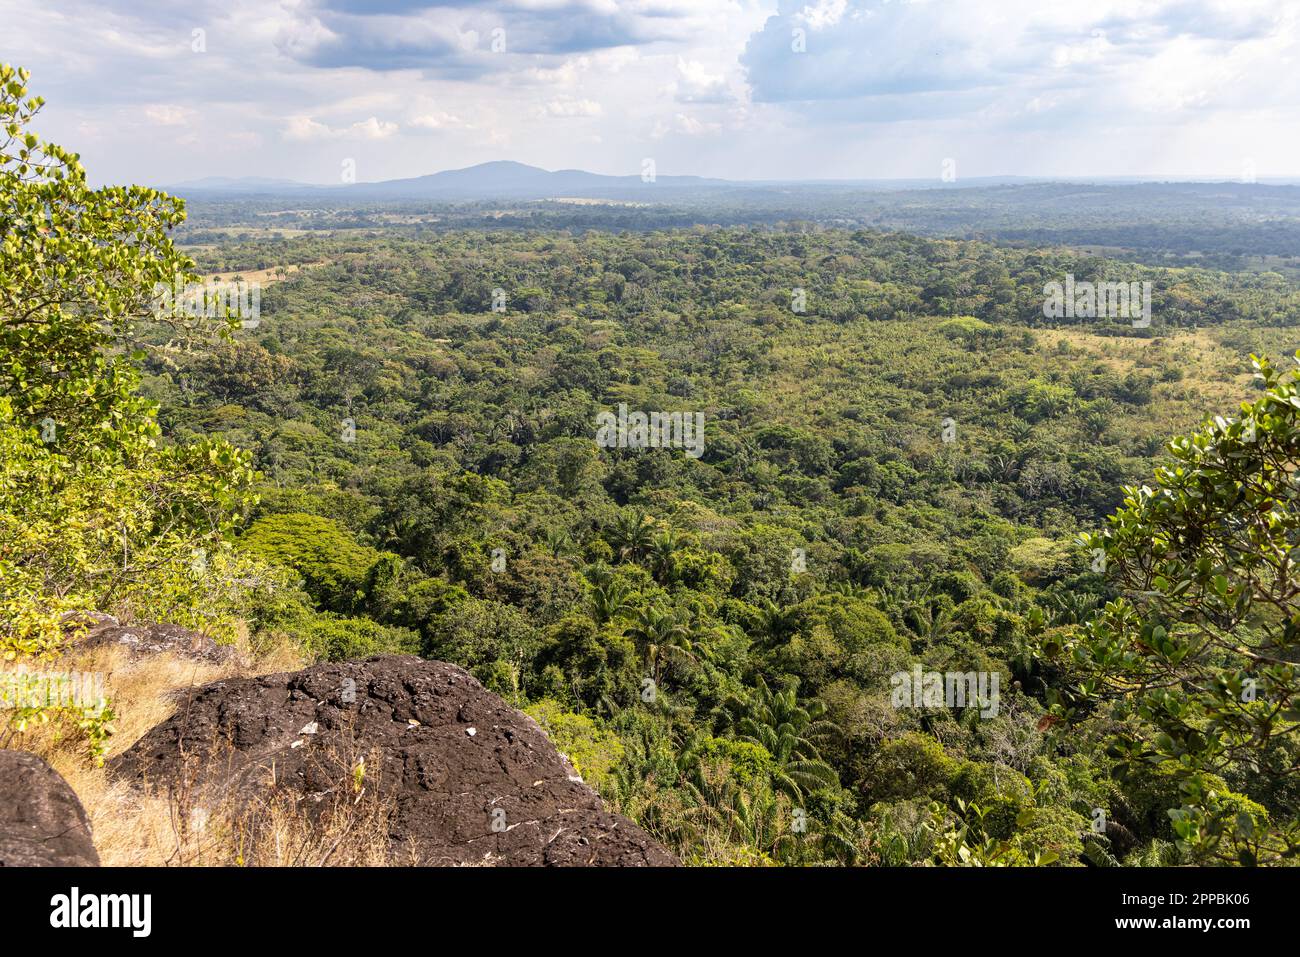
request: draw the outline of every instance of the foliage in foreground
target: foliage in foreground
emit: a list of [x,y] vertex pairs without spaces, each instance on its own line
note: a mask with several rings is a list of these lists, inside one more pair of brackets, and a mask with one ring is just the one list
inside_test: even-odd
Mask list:
[[[176,251],[166,233],[183,218],[183,203],[143,187],[91,189],[77,156],[26,130],[44,101],[27,96],[27,72],[0,65],[0,237],[0,484],[0,657],[53,655],[77,630],[68,613],[91,610],[207,625],[236,583],[223,537],[233,516],[252,503],[250,458],[220,439],[170,447],[163,442],[152,404],[137,395],[139,375],[130,350],[137,326],[153,314],[155,285],[194,279],[193,263]],[[19,723],[48,719],[59,707],[15,710],[10,716]],[[71,709],[77,722],[93,721],[91,744],[100,742],[105,724],[79,707]]]
[[[1105,707],[1118,729],[1110,750],[1119,779],[1151,766],[1177,782],[1183,803],[1169,811],[1178,845],[1198,860],[1247,864],[1294,857],[1300,849],[1300,830],[1294,817],[1269,815],[1268,806],[1287,805],[1300,758],[1300,664],[1300,585],[1292,560],[1300,529],[1300,496],[1296,471],[1300,456],[1300,372],[1278,370],[1266,360],[1255,360],[1255,374],[1265,392],[1231,420],[1218,417],[1193,434],[1170,442],[1174,463],[1155,470],[1154,486],[1126,487],[1124,503],[1101,532],[1084,539],[1124,591],[1065,646],[1076,683],[1063,697],[1070,715]],[[1241,794],[1248,784],[1256,800]]]

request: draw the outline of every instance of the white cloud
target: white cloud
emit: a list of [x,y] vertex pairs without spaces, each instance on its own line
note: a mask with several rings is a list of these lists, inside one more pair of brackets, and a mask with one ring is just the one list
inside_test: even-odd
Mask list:
[[337,139],[353,139],[372,140],[389,138],[399,132],[399,125],[390,121],[383,121],[373,116],[345,127],[333,128],[306,115],[299,115],[288,118],[283,131],[283,138],[293,141],[303,141]]
[[144,107],[144,115],[153,124],[163,126],[184,126],[195,111],[188,108],[172,104],[153,104]]
[[464,125],[460,118],[452,114],[436,110],[410,116],[407,121],[407,126],[422,129],[435,130],[454,129]]
[[388,121],[382,121],[373,116],[354,124],[346,130],[344,135],[353,135],[368,139],[385,139],[397,133],[400,129],[396,123]]
[[[979,4],[916,0],[441,0],[387,0],[377,14],[356,0],[199,0],[201,11],[119,0],[65,0],[57,6],[0,0],[8,57],[33,68],[32,90],[49,100],[36,131],[82,154],[92,175],[114,182],[164,183],[214,174],[284,176],[323,182],[337,180],[337,143],[364,165],[369,179],[409,176],[496,159],[633,174],[651,143],[662,170],[722,176],[928,176],[942,157],[956,157],[964,174],[1187,174],[1240,169],[1242,155],[1252,156],[1262,176],[1300,173],[1300,7],[1292,0],[980,0]],[[196,21],[206,28],[206,53],[194,53],[189,42]],[[492,29],[505,23],[506,53],[490,52]],[[807,31],[807,53],[791,51],[791,29]],[[141,136],[151,126],[167,135]]]
[[304,141],[329,138],[333,133],[327,125],[318,122],[305,115],[301,115],[288,118],[284,131],[284,138],[289,140]]
[[841,21],[848,7],[847,0],[817,0],[816,4],[805,4],[795,16],[816,31],[836,25]]
[[711,72],[703,62],[677,56],[677,78],[669,87],[670,92],[681,102],[695,103],[704,102],[725,102],[733,99],[726,76],[720,72]]
[[597,117],[603,113],[601,105],[593,100],[585,99],[566,99],[549,100],[541,109],[541,115],[552,117]]
[[661,138],[673,133],[689,136],[699,136],[713,134],[721,131],[722,123],[703,121],[697,117],[682,113],[677,113],[670,119],[662,119],[657,122],[652,133],[653,138]]
[[1110,53],[1117,49],[1109,43],[1102,31],[1097,30],[1086,40],[1057,45],[1051,52],[1051,63],[1053,67],[1064,68],[1086,63],[1091,64],[1100,63]]

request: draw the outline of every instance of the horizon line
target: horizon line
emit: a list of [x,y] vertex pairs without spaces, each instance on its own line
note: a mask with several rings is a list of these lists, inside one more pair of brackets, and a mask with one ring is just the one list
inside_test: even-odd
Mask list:
[[[1149,184],[1182,183],[1216,185],[1300,185],[1300,173],[1255,174],[1250,180],[1221,173],[1059,174],[1022,173],[997,173],[959,176],[947,181],[940,176],[787,177],[760,177],[733,179],[721,176],[692,173],[658,173],[655,178],[672,179],[690,179],[737,186],[805,185],[850,186],[864,184],[932,184],[940,188],[960,188],[965,183],[999,180],[1024,180],[1042,183],[1121,182],[1133,184]],[[327,190],[345,190],[350,187],[378,186],[389,183],[421,179],[449,173],[464,172],[498,164],[510,164],[550,174],[577,173],[614,179],[635,180],[643,179],[638,173],[603,173],[572,166],[551,169],[510,159],[499,159],[424,173],[347,183],[326,183],[297,180],[281,176],[258,174],[230,174],[214,173],[163,183],[162,188],[199,186],[206,180],[225,180],[231,183],[262,181],[268,185]]]

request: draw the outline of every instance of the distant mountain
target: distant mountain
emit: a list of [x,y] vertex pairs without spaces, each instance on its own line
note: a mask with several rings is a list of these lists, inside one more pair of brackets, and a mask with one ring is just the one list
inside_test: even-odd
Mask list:
[[657,176],[653,182],[644,181],[640,175],[613,176],[572,169],[552,171],[512,161],[496,161],[412,178],[332,186],[311,185],[285,179],[213,176],[168,186],[168,192],[201,197],[271,195],[327,196],[332,199],[424,199],[449,200],[492,199],[541,199],[555,197],[596,197],[619,198],[646,193],[654,187],[672,190],[697,187],[724,187],[742,185],[731,181],[693,176]]
[[418,198],[538,198],[597,195],[609,192],[644,191],[654,187],[723,187],[733,185],[730,181],[692,176],[657,176],[653,182],[645,182],[640,175],[613,176],[572,169],[552,171],[512,161],[495,161],[413,178],[358,184],[345,188],[349,195],[372,197]]
[[[875,192],[1036,185],[1067,182],[1117,185],[1151,183],[1159,179],[1086,177],[1062,180],[1043,177],[1009,176],[964,177],[954,182],[944,182],[937,176],[928,179],[732,180],[694,176],[657,176],[650,182],[638,175],[604,175],[577,169],[549,170],[513,161],[495,161],[411,178],[325,186],[274,178],[213,176],[165,187],[169,192],[209,199],[264,196],[328,199],[334,201],[424,200],[449,201],[512,199],[585,198],[615,200],[682,200],[690,196],[707,198],[722,191],[734,195],[743,190],[773,196],[800,190],[813,194],[847,190],[865,190]],[[1194,187],[1194,181],[1179,184]]]

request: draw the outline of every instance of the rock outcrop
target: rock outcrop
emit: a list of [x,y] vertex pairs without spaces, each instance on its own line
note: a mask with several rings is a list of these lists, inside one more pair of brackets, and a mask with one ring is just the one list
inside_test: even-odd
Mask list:
[[74,642],[77,650],[115,646],[125,649],[132,658],[167,652],[183,657],[215,664],[223,664],[236,660],[237,652],[233,647],[217,644],[211,637],[177,625],[149,623],[123,626],[114,617],[100,613],[75,613],[64,620],[67,627],[84,629],[84,633]]
[[0,749],[0,867],[35,866],[99,866],[99,858],[93,843],[87,815],[76,795],[62,777],[41,758],[31,753]]
[[173,717],[156,727],[110,765],[113,771],[145,787],[169,787],[234,800],[271,791],[290,794],[305,808],[324,806],[358,774],[359,759],[365,759],[365,778],[393,806],[387,829],[393,860],[432,865],[463,864],[605,866],[676,865],[674,857],[632,821],[608,811],[531,718],[508,705],[459,667],[409,656],[379,656],[362,661],[319,664],[298,672],[216,682],[186,693]]

